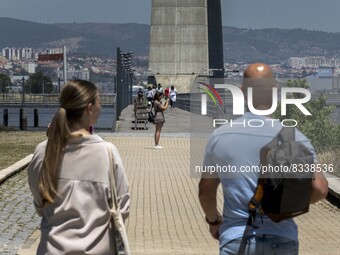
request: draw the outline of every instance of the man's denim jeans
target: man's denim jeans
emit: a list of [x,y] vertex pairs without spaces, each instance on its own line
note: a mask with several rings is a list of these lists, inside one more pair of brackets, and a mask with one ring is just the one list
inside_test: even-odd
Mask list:
[[[283,237],[276,236],[270,235],[259,235],[253,236],[248,238],[246,248],[245,255],[298,255],[299,245],[296,241]],[[224,245],[220,250],[220,255],[237,255],[239,247],[241,242],[241,237],[240,239],[236,239]]]

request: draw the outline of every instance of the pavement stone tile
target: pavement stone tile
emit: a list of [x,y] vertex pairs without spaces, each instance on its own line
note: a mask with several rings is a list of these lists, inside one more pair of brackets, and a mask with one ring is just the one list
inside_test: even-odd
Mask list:
[[[149,124],[149,130],[131,131],[131,108],[126,108],[122,114],[122,119],[118,124],[117,134],[104,133],[100,135],[117,146],[125,165],[130,185],[130,191],[132,196],[130,217],[127,222],[127,230],[133,255],[205,255],[218,255],[218,242],[211,238],[198,199],[198,179],[191,178],[189,173],[190,153],[190,141],[189,134],[190,128],[189,113],[176,108],[166,113],[166,121],[161,138],[162,150],[155,150],[153,140],[153,126]],[[340,209],[325,200],[311,206],[309,213],[297,218],[296,222],[299,226],[300,255],[316,255],[340,254]],[[37,229],[26,242],[18,254],[34,254],[39,240],[39,233]],[[221,189],[218,193],[218,203],[221,208],[223,199]]]

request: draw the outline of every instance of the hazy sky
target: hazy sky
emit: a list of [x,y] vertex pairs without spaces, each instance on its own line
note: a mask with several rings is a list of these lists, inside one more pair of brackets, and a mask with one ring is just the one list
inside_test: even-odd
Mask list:
[[[225,25],[243,28],[301,28],[331,32],[340,32],[340,0],[328,0],[324,1],[318,0],[222,0],[222,6],[223,24]],[[0,17],[9,17],[38,22],[44,23],[77,22],[93,22],[126,23],[130,22],[137,23],[150,24],[151,0],[0,0]]]

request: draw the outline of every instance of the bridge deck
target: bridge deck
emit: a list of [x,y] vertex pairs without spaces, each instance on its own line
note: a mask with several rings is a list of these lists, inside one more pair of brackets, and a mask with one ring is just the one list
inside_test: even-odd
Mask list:
[[[170,109],[164,114],[167,120],[161,138],[162,150],[153,150],[153,136],[154,128],[151,123],[148,130],[131,130],[133,116],[132,105],[123,111],[118,126],[116,134],[101,134],[106,140],[116,144],[121,154],[127,171],[132,197],[131,212],[127,225],[129,238],[132,249],[132,254],[186,255],[191,254],[218,254],[218,243],[210,237],[207,226],[204,220],[204,215],[199,205],[197,189],[198,179],[189,177],[190,145],[189,133],[190,129],[190,113],[177,109]],[[327,201],[323,201],[311,206],[309,213],[296,219],[299,226],[300,254],[304,255],[339,254],[340,246],[340,210]],[[34,254],[39,241],[39,231],[35,231],[18,254]],[[222,194],[220,189],[218,195],[219,208],[222,204]]]

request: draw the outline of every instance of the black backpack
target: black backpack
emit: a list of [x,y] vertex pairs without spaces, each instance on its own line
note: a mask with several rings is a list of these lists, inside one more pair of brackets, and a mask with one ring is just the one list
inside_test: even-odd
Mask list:
[[152,111],[151,109],[148,113],[148,122],[153,123],[155,119],[155,115]]
[[305,170],[314,163],[314,156],[312,152],[301,143],[295,140],[295,128],[289,127],[284,127],[273,139],[273,140],[262,148],[260,152],[261,171],[258,183],[254,195],[248,205],[249,215],[247,226],[245,230],[239,251],[239,254],[243,254],[246,242],[246,233],[253,227],[255,228],[260,227],[254,223],[257,216],[267,215],[272,221],[276,222],[295,217],[309,211],[309,207],[312,188],[312,183],[313,173]]

